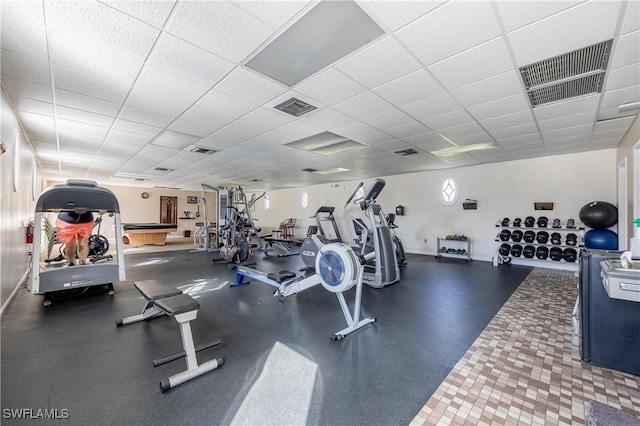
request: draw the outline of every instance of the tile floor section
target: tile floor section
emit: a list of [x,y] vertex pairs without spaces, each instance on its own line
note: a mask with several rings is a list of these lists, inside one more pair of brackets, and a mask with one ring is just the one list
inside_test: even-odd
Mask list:
[[414,419],[410,425],[462,425],[473,424],[500,425],[582,425],[586,423],[585,415],[589,401],[594,400],[636,416],[640,418],[640,377],[614,370],[599,367],[580,361],[579,337],[576,333],[572,313],[578,292],[577,287],[578,278],[574,272],[536,268],[524,281],[500,310]]

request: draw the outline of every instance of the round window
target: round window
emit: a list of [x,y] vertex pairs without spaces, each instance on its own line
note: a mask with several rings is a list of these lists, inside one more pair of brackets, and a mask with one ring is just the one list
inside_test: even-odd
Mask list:
[[453,178],[446,178],[442,183],[440,190],[440,194],[441,202],[445,205],[453,205],[457,201],[459,193],[459,187],[457,181]]

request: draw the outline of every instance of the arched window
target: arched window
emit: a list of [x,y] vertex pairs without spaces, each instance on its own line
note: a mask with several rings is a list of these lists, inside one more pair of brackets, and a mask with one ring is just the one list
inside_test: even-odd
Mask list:
[[302,201],[301,199],[302,207],[303,209],[307,209],[307,208],[309,204],[309,196],[307,192],[305,191],[302,195]]

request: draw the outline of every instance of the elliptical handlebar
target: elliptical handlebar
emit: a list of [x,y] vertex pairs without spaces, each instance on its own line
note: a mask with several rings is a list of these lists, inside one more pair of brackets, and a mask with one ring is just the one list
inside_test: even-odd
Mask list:
[[351,195],[348,199],[345,204],[345,211],[348,205],[349,205],[360,189],[365,184],[362,182],[360,182],[355,189]]

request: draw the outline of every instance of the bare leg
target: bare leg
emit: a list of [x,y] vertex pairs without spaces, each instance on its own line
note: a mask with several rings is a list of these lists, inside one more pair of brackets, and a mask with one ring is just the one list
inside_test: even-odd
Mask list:
[[80,264],[85,264],[85,262],[89,254],[89,249],[88,238],[84,239],[79,242],[78,254]]
[[76,242],[75,240],[71,242],[66,244],[64,250],[70,265],[75,265],[76,255]]

